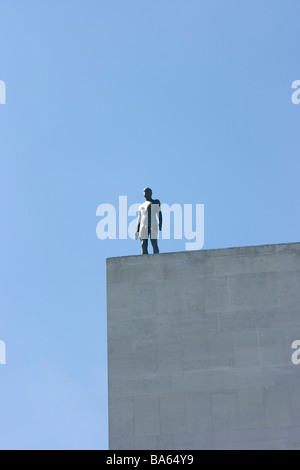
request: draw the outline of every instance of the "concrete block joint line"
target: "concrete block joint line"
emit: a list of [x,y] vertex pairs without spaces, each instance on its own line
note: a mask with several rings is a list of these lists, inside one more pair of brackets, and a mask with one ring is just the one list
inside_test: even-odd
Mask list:
[[132,256],[107,259],[108,378],[109,402],[109,448],[114,449],[300,449],[300,319],[299,315],[300,299],[300,243],[283,244],[173,253],[146,257]]

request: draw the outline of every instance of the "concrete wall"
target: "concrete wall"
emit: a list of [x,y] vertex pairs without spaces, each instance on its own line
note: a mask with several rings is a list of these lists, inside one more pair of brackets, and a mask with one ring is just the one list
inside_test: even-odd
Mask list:
[[292,342],[300,338],[300,243],[115,258],[107,259],[108,343],[109,435],[110,449],[300,449],[300,367],[291,364]]

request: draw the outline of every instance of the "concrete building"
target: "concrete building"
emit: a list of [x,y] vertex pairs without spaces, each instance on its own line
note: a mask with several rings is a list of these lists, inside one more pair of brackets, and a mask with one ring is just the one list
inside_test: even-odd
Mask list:
[[300,449],[300,367],[292,363],[292,343],[300,338],[300,243],[285,244],[114,258],[107,259],[108,367],[109,413],[109,445],[112,450],[127,449]]

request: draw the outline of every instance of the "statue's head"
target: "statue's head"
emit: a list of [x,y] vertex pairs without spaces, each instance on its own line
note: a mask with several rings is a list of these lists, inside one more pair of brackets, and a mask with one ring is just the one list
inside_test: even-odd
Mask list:
[[152,197],[152,190],[149,188],[144,188],[144,196],[146,200],[150,200]]

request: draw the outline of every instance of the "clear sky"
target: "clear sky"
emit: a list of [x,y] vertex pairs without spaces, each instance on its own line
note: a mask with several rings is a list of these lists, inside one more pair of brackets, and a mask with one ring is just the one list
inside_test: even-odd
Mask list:
[[[205,204],[205,249],[299,241],[300,105],[291,104],[292,82],[300,79],[299,30],[300,0],[150,0],[0,0],[0,79],[6,83],[6,105],[0,105],[0,339],[6,342],[8,364],[0,366],[0,449],[106,449],[108,444],[107,419],[106,288],[105,261],[107,257],[140,254],[140,243],[133,240],[99,240],[96,236],[96,208],[103,203],[117,204],[119,195],[128,195],[128,205],[143,201],[142,188],[150,186],[155,197],[166,203]],[[186,240],[164,241],[160,242],[161,251],[184,251]]]

